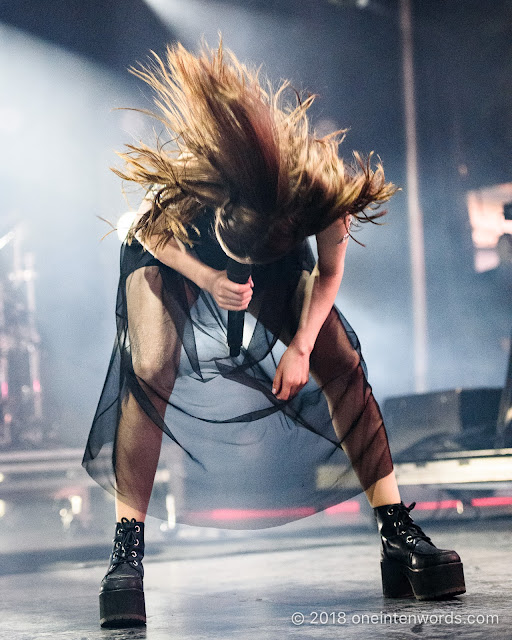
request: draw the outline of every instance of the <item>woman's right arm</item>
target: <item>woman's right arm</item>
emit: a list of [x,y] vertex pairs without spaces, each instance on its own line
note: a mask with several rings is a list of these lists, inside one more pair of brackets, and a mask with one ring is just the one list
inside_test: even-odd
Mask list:
[[[157,248],[158,235],[153,235],[143,245],[157,260],[177,271],[203,289],[209,292],[214,298],[220,307],[229,310],[241,310],[246,309],[252,296],[252,289],[253,283],[251,278],[248,283],[242,285],[230,281],[227,277],[226,269],[222,271],[216,270],[205,264],[186,250],[185,246],[173,238],[164,245]],[[151,200],[144,199],[138,212],[137,217],[132,224],[136,223],[137,219],[151,207]],[[136,236],[140,243],[140,238]]]

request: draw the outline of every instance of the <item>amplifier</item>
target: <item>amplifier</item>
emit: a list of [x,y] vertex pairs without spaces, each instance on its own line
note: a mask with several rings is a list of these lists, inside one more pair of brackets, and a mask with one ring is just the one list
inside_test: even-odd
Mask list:
[[479,388],[477,389],[457,389],[387,398],[383,405],[382,411],[393,455],[395,459],[422,460],[430,459],[432,454],[443,451],[470,449],[486,449],[495,447],[496,427],[500,400],[502,392],[502,388]]

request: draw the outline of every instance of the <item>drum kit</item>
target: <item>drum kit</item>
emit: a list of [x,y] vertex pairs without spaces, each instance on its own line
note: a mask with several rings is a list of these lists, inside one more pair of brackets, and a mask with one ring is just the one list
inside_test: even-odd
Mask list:
[[0,449],[21,448],[37,446],[41,444],[44,438],[42,397],[40,375],[40,338],[36,325],[35,281],[34,254],[23,250],[24,224],[17,224],[0,235]]

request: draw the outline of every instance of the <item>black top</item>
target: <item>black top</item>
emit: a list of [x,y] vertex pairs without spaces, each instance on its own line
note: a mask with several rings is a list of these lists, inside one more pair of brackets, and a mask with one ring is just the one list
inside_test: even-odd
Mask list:
[[225,270],[228,258],[215,237],[214,226],[215,212],[213,208],[208,207],[203,210],[203,213],[196,218],[193,222],[200,232],[199,236],[192,227],[188,229],[189,238],[194,241],[194,248],[199,259],[213,268],[219,270]]

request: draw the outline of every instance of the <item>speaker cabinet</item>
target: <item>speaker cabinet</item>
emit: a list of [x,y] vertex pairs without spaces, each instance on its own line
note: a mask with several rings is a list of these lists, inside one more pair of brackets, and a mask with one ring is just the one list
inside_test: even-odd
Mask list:
[[476,449],[494,448],[499,406],[502,388],[480,388],[478,389],[456,389],[388,398],[384,403],[382,411],[393,456],[397,460],[429,460],[436,452]]

